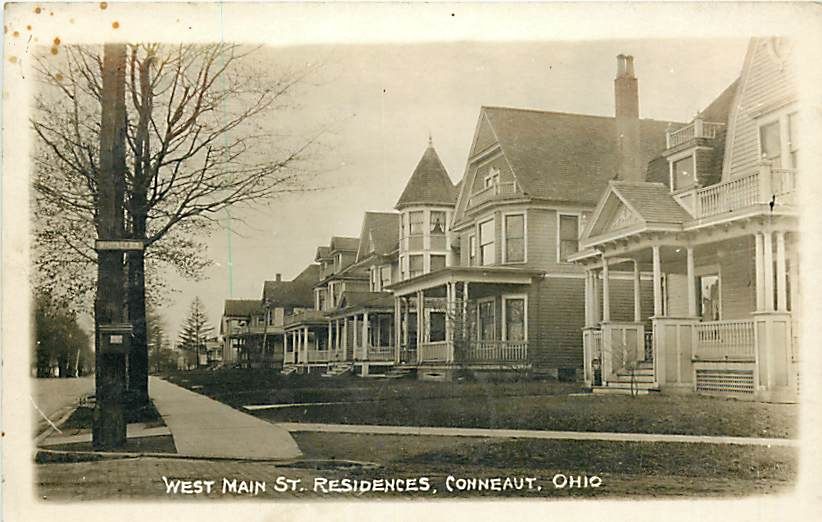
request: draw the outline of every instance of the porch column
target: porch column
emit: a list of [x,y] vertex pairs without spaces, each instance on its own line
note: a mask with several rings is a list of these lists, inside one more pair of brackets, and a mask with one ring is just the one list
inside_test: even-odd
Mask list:
[[303,336],[304,344],[306,352],[306,359],[309,363],[310,362],[310,358],[308,354],[308,353],[311,348],[308,344],[308,327],[304,327],[303,330]]
[[687,278],[688,313],[689,317],[697,317],[696,289],[694,258],[694,251],[693,247],[687,247],[686,251],[687,253]]
[[352,319],[353,323],[353,328],[352,343],[353,353],[354,359],[357,359],[357,353],[358,345],[360,344],[360,340],[358,338],[358,320],[357,315],[354,315]]
[[772,235],[769,230],[768,232],[763,233],[763,241],[764,285],[764,307],[765,311],[774,311],[774,295],[773,282],[774,278],[773,269],[773,254]]
[[637,260],[634,260],[633,286],[634,300],[634,322],[641,323],[641,307],[640,284],[640,272],[638,262]]
[[363,317],[362,340],[361,352],[363,360],[367,360],[368,356],[369,340],[369,317],[368,312],[364,312]]
[[416,307],[417,315],[416,319],[417,321],[417,361],[421,363],[422,357],[422,353],[421,346],[424,341],[424,295],[423,291],[417,291],[417,303]]
[[331,322],[330,320],[327,324],[327,348],[330,352],[332,349],[332,331]]
[[403,298],[404,302],[403,313],[403,319],[405,326],[405,330],[401,333],[402,337],[402,344],[406,346],[406,349],[410,349],[410,345],[409,343],[410,339],[409,332],[410,326],[409,322],[410,304],[410,298]]
[[454,346],[454,329],[453,320],[455,316],[455,302],[456,284],[448,281],[446,288],[446,316],[445,327],[446,329],[445,336],[447,343],[447,362],[453,362]]
[[287,357],[288,349],[288,339],[289,335],[286,331],[283,335],[283,358],[284,364],[287,362],[288,356]]
[[593,284],[592,283],[592,272],[590,269],[586,269],[585,274],[585,287],[584,285],[585,299],[584,303],[585,309],[585,327],[589,327],[593,326],[592,293]]
[[776,279],[777,301],[777,310],[783,312],[787,311],[787,280],[785,244],[785,233],[781,231],[776,232],[776,251],[777,255],[776,264]]
[[467,342],[468,336],[469,335],[468,328],[468,322],[469,290],[469,285],[468,281],[463,281],[463,308],[462,312],[463,316],[462,320],[463,322],[463,340]]
[[334,340],[335,350],[339,351],[341,347],[340,332],[340,323],[339,319],[335,319],[335,331]]
[[603,254],[602,259],[602,265],[603,263],[602,272],[603,297],[602,316],[602,321],[606,322],[610,321],[610,305],[609,282],[609,268],[607,259]]
[[764,252],[762,234],[757,232],[754,236],[755,238],[755,267],[756,311],[762,311],[764,308],[764,275],[763,250]]
[[600,278],[597,270],[593,268],[591,276],[593,285],[592,292],[593,292],[592,299],[592,317],[594,326],[601,322],[601,318],[600,289]]
[[661,262],[660,255],[660,246],[656,245],[652,246],[653,260],[653,280],[654,302],[654,317],[661,317],[663,312],[662,291]]
[[342,324],[342,341],[343,355],[345,360],[349,359],[348,358],[348,320],[345,316],[342,319],[343,323]]
[[392,336],[394,344],[394,358],[395,364],[400,364],[401,326],[402,303],[401,298],[395,296],[394,303],[394,331]]

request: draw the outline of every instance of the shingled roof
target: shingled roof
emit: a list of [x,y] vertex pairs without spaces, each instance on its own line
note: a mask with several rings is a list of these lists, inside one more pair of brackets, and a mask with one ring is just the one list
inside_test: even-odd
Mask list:
[[252,299],[233,299],[231,300],[225,300],[223,316],[228,317],[250,317],[256,315],[263,315],[264,311],[262,303],[260,300]]
[[662,223],[681,224],[692,219],[689,213],[675,200],[667,186],[661,183],[616,181],[611,181],[610,185],[613,191],[624,201],[647,223]]
[[319,280],[319,265],[314,264],[310,264],[296,277],[291,281],[264,281],[263,298],[270,306],[279,307],[305,307],[312,306],[314,302],[313,285]]
[[357,256],[358,261],[362,260],[372,253],[383,255],[389,254],[398,248],[399,224],[399,214],[395,213],[371,212],[366,212],[364,217]]
[[335,236],[331,238],[330,247],[330,252],[345,251],[349,251],[356,252],[358,248],[359,244],[359,238],[353,237],[343,237]]
[[410,205],[453,205],[457,196],[457,191],[440,159],[430,142],[395,206],[399,210]]
[[347,310],[361,308],[390,308],[394,306],[392,293],[386,292],[344,291],[340,298],[339,310]]
[[[616,120],[611,117],[500,107],[483,107],[482,112],[491,126],[522,190],[528,196],[557,201],[595,204],[609,180],[615,179],[618,169],[618,152]],[[645,164],[665,149],[665,131],[672,122],[640,119],[640,145],[641,163]]]

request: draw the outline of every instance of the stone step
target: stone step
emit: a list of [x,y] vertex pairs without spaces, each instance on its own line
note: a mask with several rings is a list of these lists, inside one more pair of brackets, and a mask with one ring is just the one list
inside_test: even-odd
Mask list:
[[[630,389],[626,388],[602,387],[597,387],[592,390],[594,395],[631,395],[632,393]],[[635,389],[632,394],[639,395],[649,395],[652,393],[656,393],[660,390],[656,389]]]

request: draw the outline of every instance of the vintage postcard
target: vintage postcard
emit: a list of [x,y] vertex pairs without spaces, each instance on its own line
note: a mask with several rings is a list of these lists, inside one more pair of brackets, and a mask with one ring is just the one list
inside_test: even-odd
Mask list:
[[3,60],[3,508],[8,520],[247,518],[253,520],[482,517],[767,520],[818,519],[819,357],[815,332],[819,244],[818,187],[822,12],[813,4],[307,3],[101,3],[6,3]]

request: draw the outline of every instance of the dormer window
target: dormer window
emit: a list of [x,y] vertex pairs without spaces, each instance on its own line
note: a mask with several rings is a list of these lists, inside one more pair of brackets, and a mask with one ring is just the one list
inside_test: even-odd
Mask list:
[[484,180],[485,184],[484,183],[485,189],[499,184],[500,180],[500,173],[499,169],[492,167],[489,171]]

